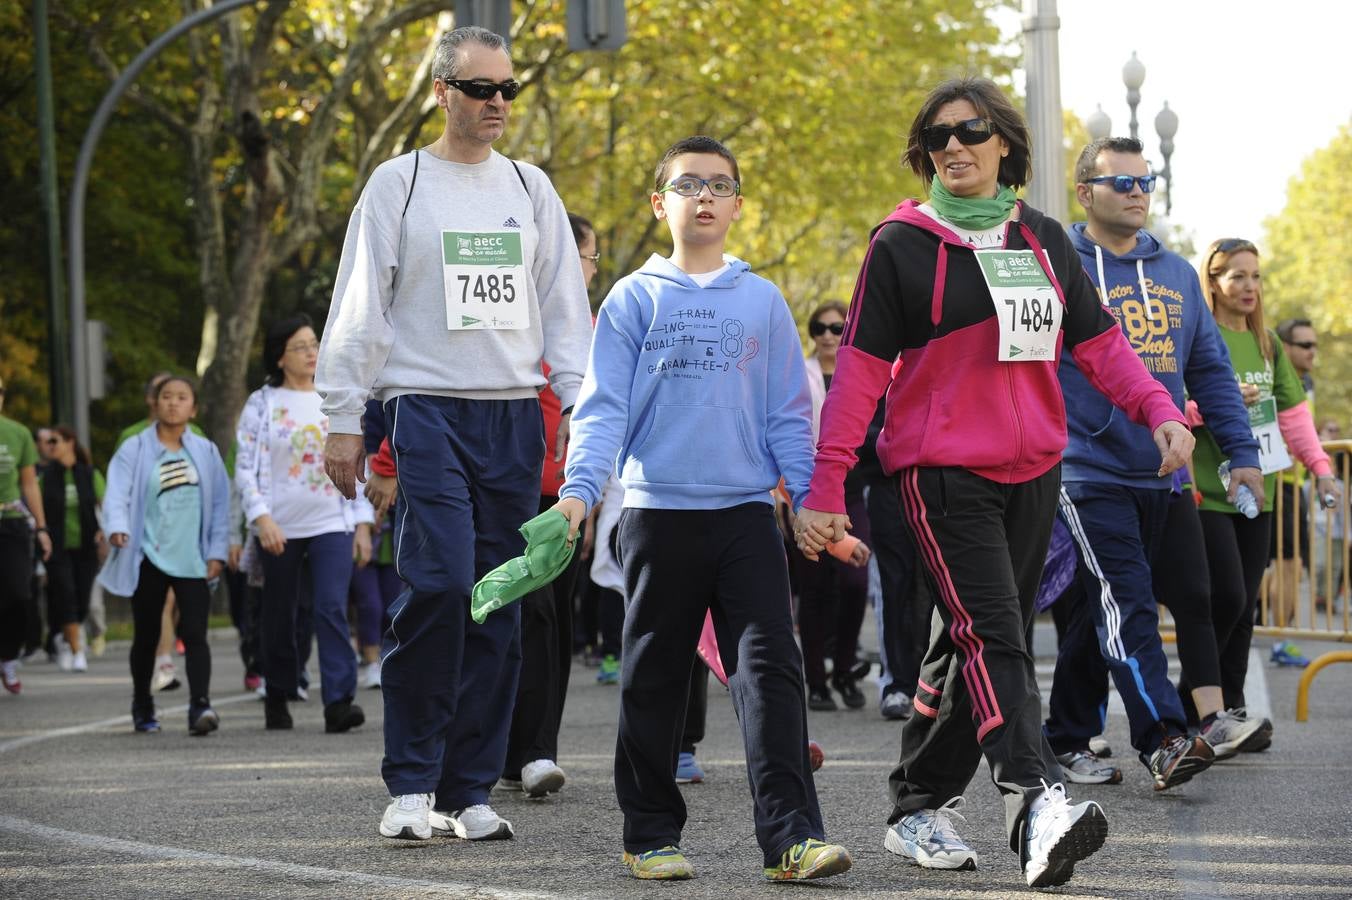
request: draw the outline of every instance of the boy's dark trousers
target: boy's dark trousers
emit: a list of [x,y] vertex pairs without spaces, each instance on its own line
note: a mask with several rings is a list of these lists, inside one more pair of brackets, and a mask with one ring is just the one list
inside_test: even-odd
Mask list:
[[687,809],[673,777],[683,730],[683,712],[694,658],[706,611],[711,609],[721,657],[744,740],[757,837],[767,867],[778,864],[784,851],[799,841],[825,836],[807,752],[805,705],[801,656],[793,636],[786,557],[770,503],[751,502],[722,510],[625,509],[619,524],[619,549],[629,603],[624,625],[621,671],[621,707],[615,766],[616,793],[624,816],[624,849],[634,854],[679,843]]
[[937,606],[929,648],[920,672],[913,715],[903,726],[901,757],[888,782],[895,807],[887,820],[892,824],[915,810],[936,808],[964,792],[984,755],[1003,800],[1011,849],[1015,849],[1028,806],[1050,784],[1062,781],[1062,772],[1043,736],[1041,706],[1033,659],[1025,642],[1056,511],[1060,466],[1021,485],[994,482],[960,468],[912,468],[900,472],[904,510],[920,559],[930,574]]
[[[1158,631],[1159,621],[1151,568],[1168,513],[1169,491],[1095,482],[1067,482],[1060,495],[1060,513],[1077,546],[1079,557],[1077,578],[1083,590],[1102,654],[1129,717],[1132,747],[1145,754],[1153,752],[1167,736],[1186,733],[1186,718],[1176,689],[1168,678],[1168,666]],[[1093,709],[1100,685],[1078,684],[1069,688],[1064,677],[1054,682],[1054,694],[1062,690],[1089,691],[1091,695],[1079,699],[1055,697],[1052,709],[1059,713],[1066,705]],[[1060,742],[1068,741],[1053,726],[1052,733]]]
[[449,812],[488,802],[488,792],[503,770],[520,666],[520,604],[512,604],[492,614],[479,626],[469,616],[470,594],[476,579],[525,550],[519,527],[537,513],[544,450],[543,426],[537,399],[483,400],[405,394],[386,402],[385,413],[399,477],[400,514],[395,524],[395,556],[398,573],[409,586],[392,605],[382,655],[385,752],[381,773],[391,796],[436,792],[435,809]]

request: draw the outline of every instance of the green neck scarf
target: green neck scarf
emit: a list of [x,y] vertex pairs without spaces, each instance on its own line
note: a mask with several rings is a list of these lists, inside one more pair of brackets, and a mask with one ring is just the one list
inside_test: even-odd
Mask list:
[[1007,221],[1016,202],[1015,192],[1009,186],[1000,186],[995,197],[977,198],[964,198],[955,196],[947,190],[937,176],[931,180],[929,203],[941,217],[964,229],[976,231],[993,228]]

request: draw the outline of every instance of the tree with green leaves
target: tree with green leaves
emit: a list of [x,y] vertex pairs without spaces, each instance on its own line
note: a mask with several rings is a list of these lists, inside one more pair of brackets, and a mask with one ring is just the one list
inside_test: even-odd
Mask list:
[[1310,318],[1319,336],[1320,345],[1317,363],[1317,414],[1321,420],[1329,416],[1342,419],[1345,431],[1352,406],[1352,239],[1344,224],[1352,218],[1352,209],[1338,213],[1352,195],[1352,125],[1344,125],[1329,144],[1311,154],[1288,184],[1286,208],[1265,222],[1266,234],[1262,264],[1264,304],[1270,328],[1286,317]]

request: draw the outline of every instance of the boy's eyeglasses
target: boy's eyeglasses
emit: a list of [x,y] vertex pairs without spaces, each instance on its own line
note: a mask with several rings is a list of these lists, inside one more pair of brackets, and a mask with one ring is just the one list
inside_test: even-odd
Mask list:
[[445,79],[444,83],[456,89],[474,99],[484,101],[491,99],[494,95],[500,92],[504,100],[511,101],[515,99],[522,89],[522,85],[514,79],[499,83],[484,81],[453,79]]
[[968,146],[979,145],[989,140],[995,134],[988,119],[973,118],[950,125],[929,125],[922,128],[920,134],[922,144],[928,152],[937,152],[943,150],[948,144],[951,137],[956,136],[961,144]]
[[1154,175],[1139,176],[1125,175],[1105,175],[1085,179],[1084,183],[1093,184],[1110,184],[1115,192],[1123,194],[1129,194],[1135,184],[1139,184],[1141,191],[1147,194],[1152,193],[1158,176]]
[[740,186],[737,180],[725,177],[718,177],[708,180],[691,176],[684,176],[673,180],[663,187],[660,192],[673,191],[681,196],[693,198],[700,196],[706,185],[713,196],[724,198],[735,196],[740,190]]
[[828,330],[834,335],[839,336],[843,334],[845,326],[843,322],[823,323],[818,320],[809,324],[809,334],[813,337],[819,337],[825,334]]
[[1307,351],[1313,350],[1317,350],[1317,341],[1285,341],[1290,346],[1297,347]]

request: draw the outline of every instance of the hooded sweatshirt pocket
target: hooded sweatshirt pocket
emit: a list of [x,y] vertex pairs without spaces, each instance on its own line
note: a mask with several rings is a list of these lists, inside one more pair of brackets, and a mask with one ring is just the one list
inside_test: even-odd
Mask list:
[[656,406],[652,423],[642,441],[631,450],[624,464],[623,479],[650,483],[723,485],[738,487],[757,487],[774,478],[762,454],[753,450],[748,423],[741,409],[721,406],[664,404]]

